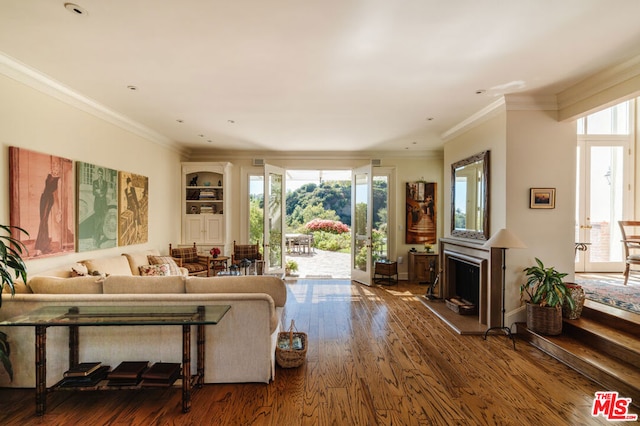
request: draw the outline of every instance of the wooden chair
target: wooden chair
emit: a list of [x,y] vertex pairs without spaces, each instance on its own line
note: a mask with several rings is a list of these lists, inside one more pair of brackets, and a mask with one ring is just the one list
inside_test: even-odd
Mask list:
[[210,276],[211,255],[199,255],[197,249],[195,241],[192,247],[186,247],[172,248],[171,243],[169,246],[169,255],[174,258],[179,266],[187,269],[189,276]]
[[626,285],[629,277],[631,266],[640,266],[640,253],[636,252],[640,249],[640,221],[618,221],[621,231],[622,239],[624,250],[625,262],[624,281],[624,285]]
[[259,243],[254,244],[242,245],[236,244],[236,241],[234,239],[234,245],[233,252],[231,258],[231,264],[234,265],[241,266],[242,261],[246,259],[251,262],[251,266],[255,266],[257,261],[262,261],[262,255],[259,250]]

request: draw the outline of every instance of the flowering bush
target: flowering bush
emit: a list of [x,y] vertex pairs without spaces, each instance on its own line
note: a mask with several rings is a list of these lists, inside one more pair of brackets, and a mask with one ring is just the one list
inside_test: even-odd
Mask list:
[[221,252],[219,248],[215,247],[214,247],[210,250],[210,254],[214,257],[217,257]]
[[337,234],[347,233],[351,231],[348,226],[339,221],[323,219],[313,219],[305,225],[305,229],[312,232],[321,231]]

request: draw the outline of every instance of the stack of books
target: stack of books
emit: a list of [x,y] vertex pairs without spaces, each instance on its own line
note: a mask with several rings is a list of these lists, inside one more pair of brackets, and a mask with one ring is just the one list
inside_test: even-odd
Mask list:
[[135,386],[139,384],[142,379],[142,374],[148,369],[149,363],[148,361],[123,361],[114,370],[109,373],[107,377],[109,379],[108,386]]
[[110,366],[103,366],[101,362],[85,362],[77,365],[68,370],[64,373],[64,377],[60,384],[61,387],[94,387],[101,381],[105,379],[110,370]]
[[170,363],[156,362],[147,370],[142,375],[142,380],[141,385],[144,387],[169,387],[181,376],[181,363]]
[[199,197],[200,200],[214,200],[217,198],[217,194],[215,190],[200,190]]
[[211,214],[215,213],[214,208],[213,206],[206,205],[202,205],[200,208],[200,213],[203,214]]

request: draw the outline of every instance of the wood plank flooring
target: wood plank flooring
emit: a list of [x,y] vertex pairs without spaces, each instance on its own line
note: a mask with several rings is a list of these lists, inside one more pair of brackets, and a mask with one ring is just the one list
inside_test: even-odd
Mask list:
[[481,335],[458,335],[413,296],[425,293],[426,287],[403,282],[391,287],[368,287],[345,280],[300,280],[287,283],[289,289],[285,325],[294,318],[298,330],[308,332],[309,346],[306,363],[297,369],[278,369],[275,381],[269,384],[233,384],[207,385],[194,394],[191,413],[181,414],[181,395],[178,389],[161,390],[89,392],[54,392],[48,396],[48,411],[43,418],[34,417],[34,391],[30,389],[0,389],[0,424],[5,425],[219,425],[471,425],[610,425],[603,417],[593,418],[590,414],[594,392],[604,389],[521,340],[514,351],[510,340],[500,335],[492,335],[485,341]]

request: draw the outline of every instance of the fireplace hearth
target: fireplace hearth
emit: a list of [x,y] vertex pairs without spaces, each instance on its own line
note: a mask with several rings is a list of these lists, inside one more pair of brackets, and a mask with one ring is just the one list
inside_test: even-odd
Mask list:
[[[500,251],[482,247],[484,241],[471,240],[455,238],[444,238],[439,241],[440,263],[441,273],[438,294],[440,300],[439,307],[437,302],[428,302],[433,311],[439,310],[441,315],[435,312],[461,334],[481,334],[488,328],[501,325],[501,300],[502,292]],[[471,315],[460,315],[448,309],[445,304],[444,300],[454,298],[463,299],[477,305],[477,314]],[[451,314],[441,313],[443,308]]]

